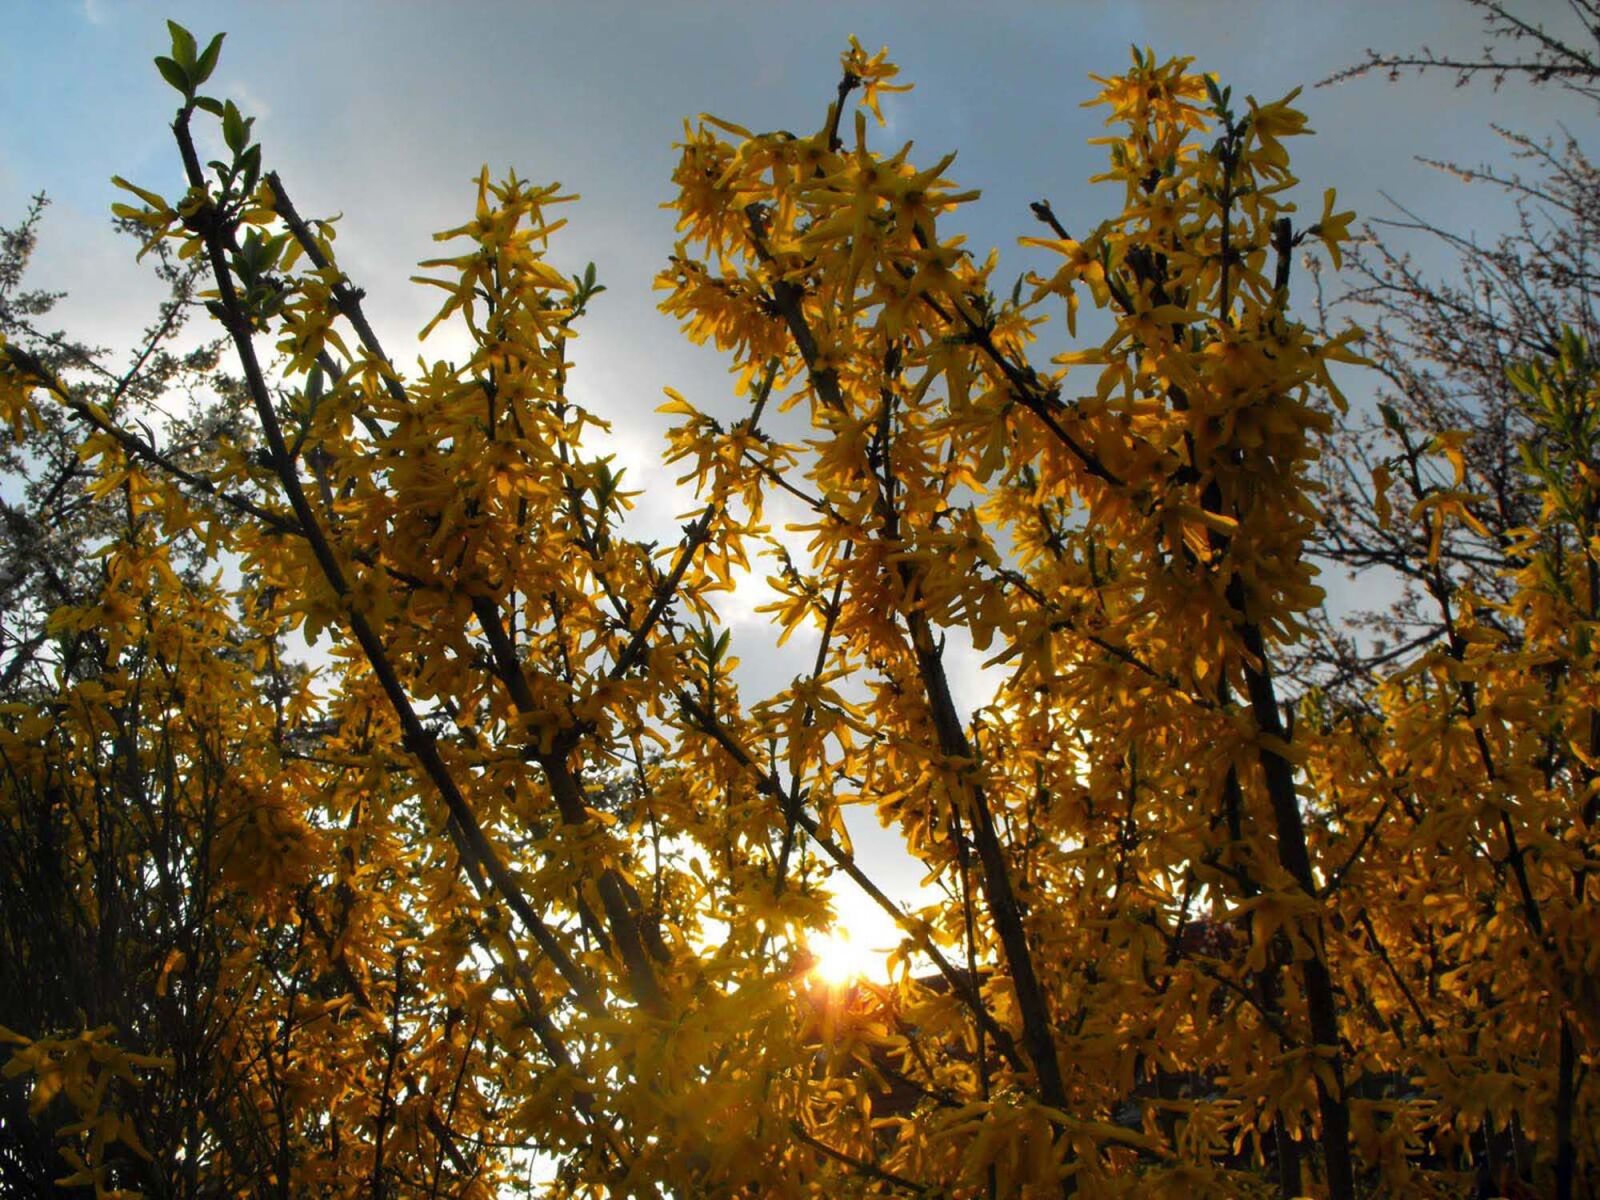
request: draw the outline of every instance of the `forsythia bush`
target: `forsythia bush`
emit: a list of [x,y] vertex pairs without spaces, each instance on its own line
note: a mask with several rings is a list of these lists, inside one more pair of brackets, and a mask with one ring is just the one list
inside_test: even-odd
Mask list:
[[[237,354],[234,414],[180,455],[141,422],[136,397],[82,388],[17,344],[5,352],[0,415],[21,446],[67,421],[98,512],[96,586],[56,608],[29,651],[49,667],[0,710],[7,886],[60,948],[10,942],[18,989],[31,963],[99,948],[103,985],[38,994],[37,1024],[10,1030],[0,1137],[98,1195],[504,1196],[529,1169],[557,1196],[1452,1196],[1522,1178],[1567,1196],[1599,1163],[1600,916],[1596,916],[1600,386],[1581,340],[1515,372],[1538,430],[1517,485],[1539,495],[1539,520],[1501,548],[1509,604],[1465,592],[1437,560],[1438,539],[1488,500],[1458,487],[1461,438],[1393,421],[1394,454],[1372,482],[1380,516],[1430,530],[1435,554],[1417,565],[1445,630],[1371,672],[1354,704],[1336,703],[1303,661],[1323,598],[1304,546],[1322,518],[1312,474],[1321,436],[1344,418],[1329,364],[1357,362],[1350,333],[1324,340],[1290,314],[1296,255],[1316,243],[1337,263],[1351,214],[1297,211],[1286,144],[1306,123],[1289,101],[1238,104],[1211,79],[1145,53],[1100,86],[1117,216],[1075,239],[1046,203],[1034,206],[1053,271],[998,295],[994,267],[940,227],[974,193],[868,136],[897,68],[851,44],[837,98],[814,135],[758,134],[709,116],[688,129],[675,177],[680,241],[660,279],[664,309],[731,358],[747,406],[720,419],[673,392],[669,458],[692,478],[702,506],[667,550],[629,538],[619,472],[584,445],[598,419],[568,397],[569,342],[599,284],[551,265],[564,194],[517,178],[479,178],[474,211],[423,268],[473,355],[404,374],[371,329],[325,223],[301,218],[235,106],[200,93],[220,53],[177,28],[161,71],[183,97],[173,128],[189,189],[170,198],[132,185],[122,216],[206,277],[204,302]],[[762,514],[776,493],[804,507],[804,552],[779,555],[772,616],[810,668],[772,696],[738,694],[717,597],[774,542]],[[864,888],[904,930],[888,979],[833,989],[813,981],[807,945],[841,889]],[[943,899],[907,913],[879,892],[844,831],[848,805],[897,829]],[[944,659],[946,631],[959,629],[1002,673],[993,702],[962,713]],[[1105,342],[1035,362],[1034,337],[1088,300],[1111,317]],[[228,159],[202,165],[192,128],[218,119]],[[296,665],[295,648],[322,639],[322,666]]]

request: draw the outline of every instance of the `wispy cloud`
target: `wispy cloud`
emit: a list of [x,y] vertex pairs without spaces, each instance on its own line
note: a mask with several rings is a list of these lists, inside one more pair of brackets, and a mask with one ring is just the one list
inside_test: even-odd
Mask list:
[[[273,108],[263,97],[260,92],[243,82],[234,78],[218,94],[233,99],[245,117],[256,117],[264,120],[272,115]],[[86,0],[87,4],[95,0]]]

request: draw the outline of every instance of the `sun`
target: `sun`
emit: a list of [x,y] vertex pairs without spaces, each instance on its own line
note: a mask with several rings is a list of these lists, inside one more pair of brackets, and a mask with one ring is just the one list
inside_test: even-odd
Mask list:
[[833,896],[833,918],[829,927],[815,931],[807,940],[806,947],[813,960],[808,974],[817,981],[833,987],[845,986],[863,979],[880,983],[887,982],[890,976],[889,957],[904,940],[903,930],[875,902],[849,891]]
[[831,985],[844,985],[860,977],[873,975],[881,969],[883,954],[871,949],[854,939],[847,928],[836,926],[830,931],[818,935],[809,940],[808,947],[813,957],[812,974]]

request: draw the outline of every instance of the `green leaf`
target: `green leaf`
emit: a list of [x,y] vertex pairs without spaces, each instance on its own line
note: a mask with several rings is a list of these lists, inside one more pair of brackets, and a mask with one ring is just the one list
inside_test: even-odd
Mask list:
[[1385,426],[1391,431],[1399,435],[1404,435],[1404,425],[1397,411],[1392,405],[1379,402],[1378,407]]
[[226,104],[222,115],[224,140],[229,149],[236,155],[241,154],[248,143],[248,127],[236,105],[230,99]]
[[206,81],[214,70],[219,58],[220,50],[225,34],[219,33],[208,44],[205,49],[200,55],[193,74],[195,85],[198,86]]
[[260,144],[253,144],[239,156],[244,175],[243,191],[248,192],[253,191],[260,174]]
[[221,118],[224,114],[223,103],[212,97],[200,96],[194,98],[193,102],[196,107],[212,115]]
[[187,98],[192,95],[193,87],[185,70],[173,59],[163,56],[157,56],[154,61],[159,71],[167,82]]
[[167,21],[172,41],[172,57],[187,70],[196,66],[197,44],[195,39],[189,31],[174,21]]

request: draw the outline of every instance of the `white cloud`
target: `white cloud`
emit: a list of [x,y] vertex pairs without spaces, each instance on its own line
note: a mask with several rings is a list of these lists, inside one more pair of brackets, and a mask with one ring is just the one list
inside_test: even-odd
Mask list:
[[243,116],[247,118],[254,117],[258,119],[258,125],[273,115],[273,108],[258,89],[238,78],[234,78],[225,83],[218,84],[216,94],[233,100]]

